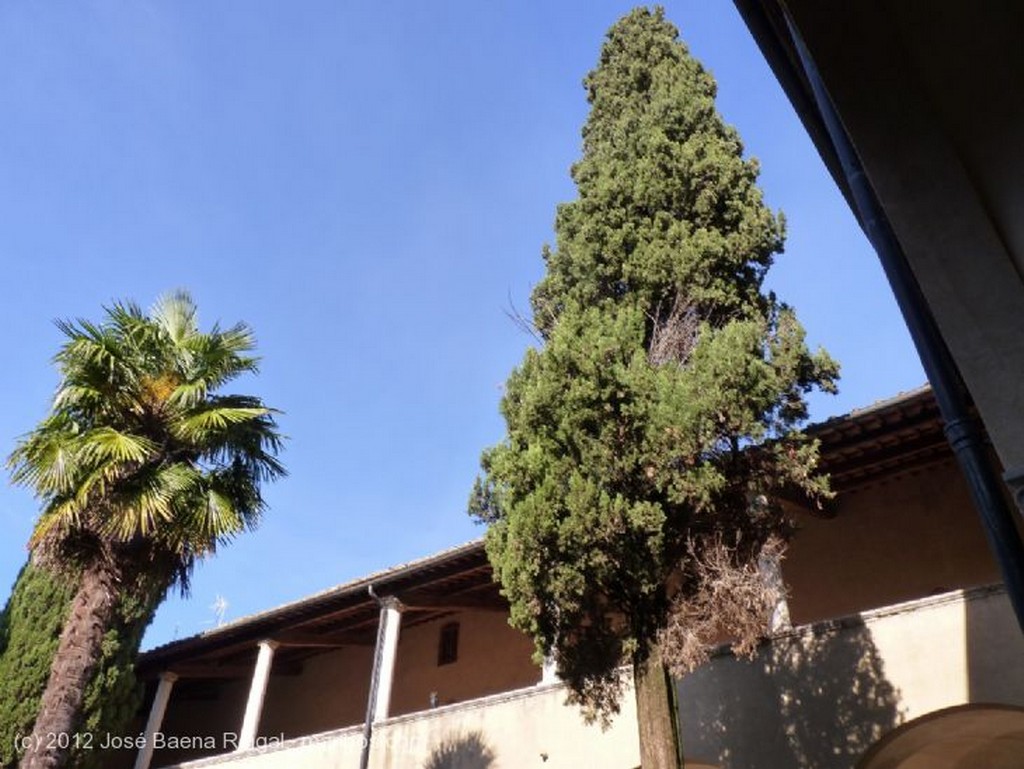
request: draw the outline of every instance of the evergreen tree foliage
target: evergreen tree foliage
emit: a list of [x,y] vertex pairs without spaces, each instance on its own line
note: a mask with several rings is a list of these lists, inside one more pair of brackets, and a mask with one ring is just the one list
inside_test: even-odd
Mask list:
[[17,757],[15,750],[17,736],[30,733],[74,589],[42,570],[26,564],[19,573],[7,603],[0,617],[0,765],[7,769],[16,765]]
[[531,296],[533,322],[542,341],[510,375],[501,407],[508,429],[504,441],[485,452],[469,511],[489,525],[485,543],[498,580],[511,604],[511,622],[535,638],[538,657],[550,655],[588,716],[606,718],[618,710],[624,661],[638,671],[654,656],[678,674],[703,660],[708,644],[724,630],[748,650],[765,628],[774,600],[758,575],[758,559],[779,552],[789,530],[779,494],[799,492],[813,501],[829,496],[827,480],[815,471],[817,447],[797,430],[807,417],[806,394],[815,388],[833,392],[839,368],[823,350],[811,354],[794,311],[763,288],[763,278],[784,244],[784,220],[767,207],[757,186],[758,164],[744,157],[740,138],[715,110],[716,82],[688,52],[661,10],[636,9],[610,28],[598,65],[584,80],[591,111],[583,131],[583,157],[571,170],[579,196],[557,210],[555,248],[544,248],[546,274]]
[[[20,571],[0,619],[0,766],[9,769],[17,765],[16,738],[31,732],[74,592],[74,586],[67,580],[28,563]],[[115,625],[104,635],[101,658],[85,694],[81,731],[94,735],[94,744],[72,756],[71,765],[85,769],[103,766],[104,755],[97,748],[103,734],[125,734],[140,705],[144,690],[134,676],[134,663],[144,631],[151,619],[157,602],[155,596],[143,600],[137,595],[128,595],[121,600]]]

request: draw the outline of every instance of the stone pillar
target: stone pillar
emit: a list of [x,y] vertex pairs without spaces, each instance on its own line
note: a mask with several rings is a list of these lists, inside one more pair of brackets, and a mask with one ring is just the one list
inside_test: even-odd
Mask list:
[[546,656],[543,663],[541,675],[541,679],[538,685],[552,685],[560,682],[557,672],[557,666],[555,660],[550,656]]
[[391,696],[393,683],[402,612],[402,605],[395,597],[389,597],[382,600],[383,608],[381,615],[384,625],[379,672],[373,716],[373,722],[380,721],[388,717]]
[[238,741],[236,751],[242,751],[253,747],[260,720],[274,653],[277,644],[269,639],[259,642],[259,649]]
[[178,676],[170,671],[166,671],[161,674],[145,728],[143,745],[138,752],[134,765],[134,769],[149,769],[154,750],[153,743],[155,734],[160,731],[173,686]]
[[791,625],[787,597],[787,592],[782,573],[780,556],[775,553],[761,555],[759,562],[759,568],[765,583],[768,587],[776,592],[777,596],[776,602],[769,621],[769,632],[773,634],[789,629]]

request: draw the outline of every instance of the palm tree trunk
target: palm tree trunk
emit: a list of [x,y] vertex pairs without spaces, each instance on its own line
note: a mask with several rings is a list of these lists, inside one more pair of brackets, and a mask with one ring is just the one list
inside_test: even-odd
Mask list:
[[33,731],[19,769],[55,769],[64,765],[71,749],[82,736],[75,734],[74,730],[80,717],[85,690],[100,657],[103,638],[113,621],[116,603],[116,580],[111,570],[102,565],[87,568],[83,573],[58,645]]
[[683,758],[678,725],[678,713],[675,687],[670,675],[662,662],[660,652],[656,647],[644,661],[634,661],[634,679],[640,747],[641,769],[683,769]]

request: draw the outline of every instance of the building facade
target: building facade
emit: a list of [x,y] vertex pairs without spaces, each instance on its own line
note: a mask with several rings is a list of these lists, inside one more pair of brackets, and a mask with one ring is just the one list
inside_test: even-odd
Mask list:
[[[1024,645],[984,535],[944,438],[933,397],[925,388],[813,427],[838,496],[824,514],[792,507],[800,526],[780,570],[789,593],[784,618],[753,660],[737,660],[724,645],[699,670],[679,681],[681,733],[689,767],[742,769],[895,769],[971,767],[1024,768]],[[140,659],[138,671],[150,683],[146,706],[131,742],[110,752],[110,767],[228,767],[238,769],[357,767],[377,769],[570,769],[634,769],[639,762],[634,703],[628,692],[610,729],[585,724],[551,670],[533,663],[531,641],[507,625],[507,606],[493,581],[481,542],[473,542],[150,651]]]

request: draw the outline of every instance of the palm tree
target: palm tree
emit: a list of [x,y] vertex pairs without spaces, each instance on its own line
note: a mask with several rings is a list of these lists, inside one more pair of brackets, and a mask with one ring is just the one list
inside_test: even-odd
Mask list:
[[102,638],[115,620],[120,596],[143,589],[160,599],[173,584],[186,590],[194,564],[240,533],[255,527],[265,506],[260,484],[286,474],[276,457],[282,444],[272,410],[252,396],[217,394],[220,388],[240,375],[258,370],[253,335],[244,323],[204,333],[198,329],[195,304],[185,292],[165,296],[148,315],[131,302],[112,305],[99,325],[82,320],[57,323],[67,339],[55,359],[62,377],[48,417],[20,441],[8,460],[14,482],[34,488],[43,508],[29,545],[34,561],[76,579],[77,589],[57,650],[22,769],[58,768],[67,760],[66,741],[52,735],[72,735],[81,710],[83,693],[100,653]]

